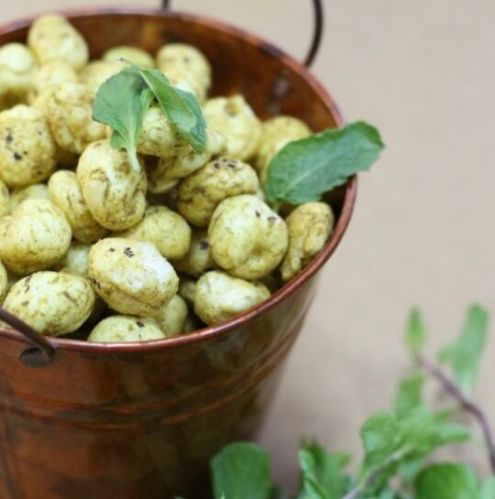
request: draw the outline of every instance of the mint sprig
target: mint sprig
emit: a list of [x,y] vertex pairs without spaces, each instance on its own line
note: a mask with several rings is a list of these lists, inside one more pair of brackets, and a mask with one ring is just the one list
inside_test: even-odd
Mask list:
[[[486,416],[480,407],[468,398],[462,387],[467,376],[471,388],[476,375],[487,331],[487,312],[478,305],[473,305],[468,311],[464,328],[451,350],[462,348],[468,362],[460,377],[458,364],[451,362],[453,379],[437,365],[430,363],[423,353],[427,331],[419,310],[412,313],[407,329],[406,342],[414,360],[411,374],[400,383],[395,399],[394,410],[381,412],[370,417],[361,428],[363,457],[357,473],[352,474],[347,470],[348,458],[341,454],[330,454],[315,443],[304,444],[299,452],[300,484],[297,493],[287,497],[266,481],[271,472],[264,451],[257,452],[253,444],[235,443],[228,446],[228,453],[222,451],[211,463],[215,487],[215,499],[248,499],[252,498],[269,499],[288,497],[294,499],[495,499],[495,448]],[[433,453],[437,448],[471,440],[471,431],[455,421],[461,410],[472,415],[481,427],[493,476],[483,481],[469,465],[447,462],[434,462]],[[430,379],[436,381],[455,404],[454,409],[440,411],[431,407],[423,393],[424,384]],[[260,489],[254,488],[257,480],[248,477],[260,477]],[[224,491],[232,491],[232,497]]]
[[271,161],[268,168],[267,179],[264,187],[267,200],[274,205],[285,203],[296,205],[313,201],[318,201],[324,193],[346,182],[349,177],[361,171],[368,170],[377,159],[384,148],[383,142],[377,129],[364,122],[357,122],[338,129],[330,129],[303,139],[288,143]]
[[178,134],[191,144],[195,151],[200,152],[205,151],[207,138],[206,131],[206,123],[199,104],[193,95],[174,87],[162,73],[155,69],[141,68],[135,65],[130,65],[104,82],[99,88],[93,104],[93,119],[110,126],[113,131],[110,144],[116,149],[126,149],[131,164],[136,171],[140,171],[140,165],[137,156],[137,144],[143,125],[144,115],[154,101],[156,100]]

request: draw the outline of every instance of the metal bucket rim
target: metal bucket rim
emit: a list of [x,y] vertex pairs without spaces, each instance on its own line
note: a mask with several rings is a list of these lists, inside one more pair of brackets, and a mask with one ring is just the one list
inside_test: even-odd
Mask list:
[[[57,350],[68,350],[94,354],[103,354],[155,352],[165,349],[183,346],[209,340],[227,333],[257,319],[293,294],[321,269],[339,245],[349,225],[355,205],[357,190],[357,179],[354,175],[345,185],[345,194],[341,212],[333,232],[320,254],[294,278],[273,294],[268,300],[222,324],[207,327],[175,337],[145,342],[111,343],[94,343],[78,340],[50,337],[50,341]],[[340,110],[329,92],[308,68],[281,49],[259,36],[219,20],[188,13],[136,7],[92,7],[76,9],[58,10],[56,12],[71,19],[105,15],[177,18],[185,21],[203,25],[211,30],[215,30],[263,48],[269,57],[280,59],[283,64],[302,77],[329,110],[339,126],[344,123]],[[34,15],[0,26],[0,35],[28,27],[38,15]],[[26,344],[29,344],[25,337],[15,330],[0,327],[0,336]]]

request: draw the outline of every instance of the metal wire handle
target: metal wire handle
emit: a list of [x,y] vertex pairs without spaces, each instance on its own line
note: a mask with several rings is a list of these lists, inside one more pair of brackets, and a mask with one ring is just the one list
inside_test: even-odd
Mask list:
[[0,306],[0,319],[25,336],[34,346],[23,350],[20,355],[20,360],[26,365],[30,367],[41,367],[50,363],[55,353],[55,348],[47,338],[36,331],[30,326],[20,319]]
[[[316,58],[320,49],[324,28],[324,12],[322,0],[312,0],[314,12],[314,31],[310,47],[304,61],[305,66],[310,67]],[[171,0],[162,0],[162,8],[168,10],[171,6]]]

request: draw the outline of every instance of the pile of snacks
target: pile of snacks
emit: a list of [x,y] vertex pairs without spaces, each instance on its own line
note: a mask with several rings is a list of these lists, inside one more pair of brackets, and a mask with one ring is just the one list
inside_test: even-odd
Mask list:
[[[0,296],[5,308],[45,335],[84,338],[96,342],[119,342],[161,339],[225,321],[268,299],[274,291],[297,274],[321,251],[332,230],[334,218],[330,207],[322,201],[299,205],[284,219],[264,201],[263,186],[271,159],[289,142],[309,136],[309,127],[294,117],[280,116],[261,123],[242,95],[207,99],[212,77],[209,61],[195,47],[171,43],[161,48],[155,58],[136,47],[114,47],[97,60],[89,61],[87,42],[65,18],[51,14],[37,19],[29,30],[27,45],[12,42],[0,48]],[[101,84],[125,68],[128,61],[143,67],[158,67],[176,87],[192,93],[201,104],[208,126],[207,150],[199,154],[178,135],[156,103],[146,112],[137,147],[142,170],[133,169],[124,150],[114,150],[109,141],[110,128],[92,119],[92,103]]]

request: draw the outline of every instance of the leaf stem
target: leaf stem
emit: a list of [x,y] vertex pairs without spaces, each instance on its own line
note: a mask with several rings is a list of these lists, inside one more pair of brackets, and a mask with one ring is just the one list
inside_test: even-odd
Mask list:
[[344,496],[340,499],[358,499],[361,495],[367,488],[372,486],[380,477],[380,476],[384,470],[396,462],[400,460],[411,450],[406,447],[397,451],[382,465],[376,468],[370,473],[362,480],[358,484],[355,488],[350,491]]
[[487,450],[489,463],[492,474],[495,475],[495,442],[492,430],[486,415],[478,405],[467,397],[453,381],[438,367],[432,363],[426,358],[420,354],[417,354],[417,359],[423,370],[439,381],[446,393],[459,403],[462,408],[476,419],[481,429]]
[[127,149],[128,157],[131,166],[136,173],[141,173],[141,165],[138,159],[136,150],[132,149]]

